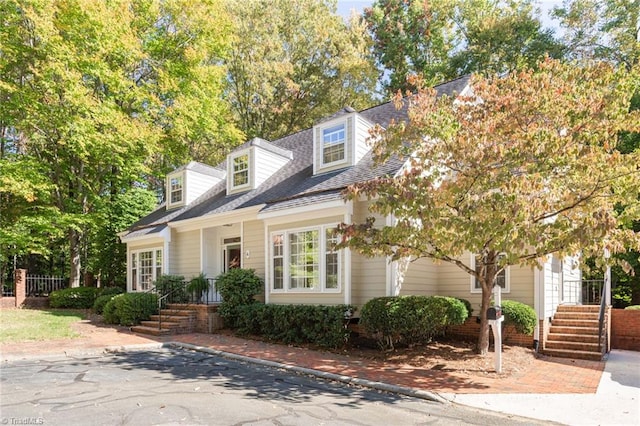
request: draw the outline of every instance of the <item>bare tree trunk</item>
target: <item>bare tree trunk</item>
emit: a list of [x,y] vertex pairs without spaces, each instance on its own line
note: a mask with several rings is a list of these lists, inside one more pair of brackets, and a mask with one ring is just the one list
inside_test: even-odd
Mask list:
[[70,263],[70,270],[69,283],[70,287],[79,287],[80,285],[81,262],[80,249],[80,232],[71,228],[68,232],[69,243]]

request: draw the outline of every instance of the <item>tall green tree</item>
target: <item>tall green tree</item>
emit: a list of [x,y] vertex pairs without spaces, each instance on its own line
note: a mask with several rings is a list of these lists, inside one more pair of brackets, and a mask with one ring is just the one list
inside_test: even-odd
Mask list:
[[240,127],[248,136],[274,139],[311,126],[315,121],[332,113],[347,105],[360,109],[371,105],[378,77],[370,52],[370,44],[364,24],[356,16],[347,24],[335,11],[335,0],[302,0],[293,2],[286,0],[231,0],[227,3],[234,22],[230,54],[226,62],[228,69],[228,81],[227,96]]
[[640,61],[640,3],[636,0],[565,0],[561,7],[554,8],[553,14],[564,31],[563,41],[567,47],[567,55],[573,59],[597,59],[610,61],[630,68]]
[[555,40],[551,30],[543,28],[532,0],[468,0],[462,1],[438,0],[426,2],[419,0],[378,0],[364,13],[375,43],[375,51],[379,65],[389,76],[385,84],[389,91],[413,89],[406,77],[416,74],[430,84],[473,72],[488,75],[534,66],[545,56],[562,57],[563,46]]
[[[638,190],[640,186],[640,152],[622,153],[618,148],[621,131],[640,131],[640,111],[629,111],[630,96],[640,82],[638,70],[631,72],[602,63],[580,67],[549,60],[542,63],[539,71],[523,70],[504,77],[473,78],[473,96],[460,99],[444,97],[436,98],[434,90],[423,90],[409,100],[409,120],[381,130],[373,149],[376,161],[383,162],[393,155],[400,155],[408,160],[403,173],[374,180],[350,188],[347,197],[369,196],[372,211],[396,219],[392,226],[376,224],[374,219],[341,227],[348,245],[365,254],[390,256],[394,259],[425,257],[455,265],[478,280],[482,287],[481,328],[477,348],[482,355],[488,352],[489,330],[486,314],[497,274],[510,265],[536,266],[549,254],[594,256],[602,261],[605,247],[614,253],[640,247],[640,235],[618,225],[640,217]],[[469,252],[478,256],[472,268]]]
[[99,210],[145,177],[158,176],[190,157],[220,159],[227,148],[239,141],[239,132],[228,121],[229,113],[221,97],[224,72],[221,60],[227,46],[225,42],[230,23],[220,2],[205,0],[194,2],[183,0],[115,0],[107,2],[88,0],[6,0],[0,4],[0,113],[0,121],[6,134],[19,135],[20,144],[15,161],[34,160],[45,167],[48,184],[51,188],[50,203],[60,214],[57,228],[65,231],[69,246],[69,272],[71,285],[79,285],[83,257],[93,255],[82,250],[90,246],[88,239],[103,213]]

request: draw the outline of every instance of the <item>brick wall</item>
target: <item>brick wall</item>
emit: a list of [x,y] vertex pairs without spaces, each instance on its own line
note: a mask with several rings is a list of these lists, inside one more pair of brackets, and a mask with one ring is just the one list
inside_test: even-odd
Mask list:
[[[466,340],[475,341],[477,340],[480,330],[480,325],[475,315],[467,319],[464,324],[455,326],[448,327],[447,331],[447,335],[462,338]],[[512,325],[503,325],[503,333],[502,331],[503,344],[531,347],[533,344],[533,335],[526,335],[518,333]],[[490,330],[490,341],[493,342],[493,334]]]
[[196,313],[196,316],[193,331],[203,333],[211,333],[218,329],[222,328],[222,322],[217,311],[219,306],[215,305],[209,305],[189,304],[188,308]]
[[640,351],[640,310],[611,309],[611,348],[618,349]]

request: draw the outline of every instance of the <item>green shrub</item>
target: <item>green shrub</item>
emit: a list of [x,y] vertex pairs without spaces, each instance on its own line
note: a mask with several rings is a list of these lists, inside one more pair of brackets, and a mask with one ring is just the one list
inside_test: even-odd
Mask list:
[[206,292],[209,288],[209,283],[204,273],[200,273],[199,275],[192,278],[187,285],[186,290],[197,300],[201,298],[204,292]]
[[360,321],[366,331],[376,339],[381,348],[393,348],[396,343],[412,344],[430,341],[434,336],[443,332],[447,325],[461,324],[467,319],[467,309],[464,303],[456,298],[435,296],[430,297],[420,296],[400,296],[398,297],[385,297],[372,299],[363,306]]
[[97,314],[101,315],[103,314],[105,305],[114,297],[118,294],[108,294],[106,295],[102,295],[97,297],[94,303],[93,308],[94,312]]
[[104,287],[106,288],[102,288],[99,295],[102,296],[111,296],[124,293],[126,291],[120,287]]
[[116,295],[104,305],[103,316],[106,323],[117,324],[128,326],[139,324],[140,320],[148,320],[150,316],[157,313],[157,295],[150,293],[127,293]]
[[263,280],[255,274],[254,269],[248,269],[234,268],[223,274],[216,277],[216,288],[222,297],[222,301],[218,311],[224,320],[226,325],[231,328],[239,328],[237,323],[240,307],[257,303],[254,297],[263,291]]
[[124,297],[124,293],[119,295],[114,295],[105,305],[103,309],[103,313],[102,313],[105,323],[112,324],[119,324],[120,320],[117,313],[117,309],[116,300],[120,298]]
[[173,275],[161,275],[154,283],[158,296],[170,295],[165,299],[165,303],[188,303],[189,299],[189,295],[185,285],[185,279],[183,276]]
[[286,343],[312,343],[320,346],[336,348],[345,344],[349,337],[350,332],[347,327],[347,322],[356,308],[346,305],[327,306],[323,305],[279,305],[256,303],[238,306],[236,323],[240,333],[263,335],[269,339]]
[[513,325],[518,333],[528,335],[532,335],[537,324],[537,317],[534,309],[528,305],[520,302],[508,300],[503,300],[501,305],[502,313],[505,318],[504,321],[504,325]]
[[464,304],[467,311],[467,318],[471,317],[473,310],[471,303],[467,300],[462,298],[455,298],[460,301]]
[[625,310],[640,310],[640,305],[630,305],[625,308]]
[[53,291],[49,296],[49,305],[53,308],[63,308],[86,309],[92,308],[98,293],[99,289],[91,287],[78,287],[74,288],[69,288]]

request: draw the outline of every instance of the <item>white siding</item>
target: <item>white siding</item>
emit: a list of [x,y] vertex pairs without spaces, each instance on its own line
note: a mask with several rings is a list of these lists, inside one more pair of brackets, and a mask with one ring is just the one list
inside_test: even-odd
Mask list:
[[438,266],[434,264],[432,260],[423,258],[410,262],[404,262],[406,265],[399,261],[397,276],[398,294],[403,295],[419,295],[430,296],[438,294]]
[[221,179],[211,176],[199,173],[192,170],[186,170],[185,177],[185,181],[186,203],[189,204],[220,181]]
[[354,147],[354,164],[357,164],[366,154],[370,149],[370,147],[367,142],[369,137],[369,129],[371,128],[371,124],[365,119],[359,115],[355,115],[355,123],[356,123],[354,131],[355,135],[354,140],[355,140]]
[[253,185],[253,188],[257,188],[260,185],[288,162],[288,159],[279,155],[266,150],[257,146],[253,147],[254,153],[253,157],[255,163],[251,166],[255,169]]
[[543,268],[544,308],[544,318],[552,317],[560,301],[560,287],[562,280],[562,265],[560,260],[554,256],[550,256],[544,264]]
[[171,266],[171,273],[175,275],[181,275],[188,279],[201,273],[200,266],[201,253],[200,250],[200,230],[195,230],[181,233],[174,232],[171,244],[171,254],[170,258]]
[[[262,221],[255,220],[243,223],[243,233],[242,237],[243,255],[244,257],[242,261],[243,268],[248,269],[254,269],[257,275],[264,279],[265,279],[265,257],[264,226]],[[249,252],[249,258],[245,257],[247,252]]]
[[[372,298],[387,296],[389,287],[387,269],[389,266],[386,257],[380,257],[368,258],[352,250],[352,260],[351,264],[352,268],[352,304],[360,307],[365,303]],[[375,216],[376,220],[376,226],[380,227],[384,225],[385,219],[379,215],[373,215],[368,209],[369,202],[354,202],[353,217],[354,223],[362,223],[369,216]]]

